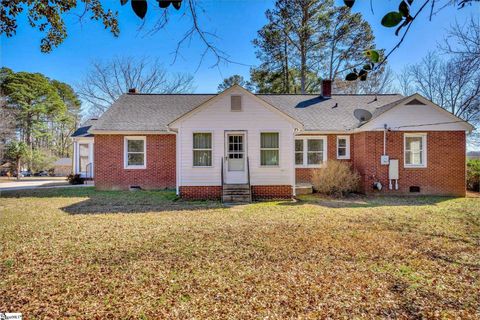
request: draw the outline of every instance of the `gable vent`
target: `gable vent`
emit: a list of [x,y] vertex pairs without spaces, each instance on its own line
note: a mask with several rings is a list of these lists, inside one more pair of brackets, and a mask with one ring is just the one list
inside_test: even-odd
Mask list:
[[242,110],[242,105],[241,96],[236,96],[232,95],[231,98],[231,111],[235,111],[237,112]]
[[425,104],[417,99],[413,99],[413,100],[405,104],[406,105],[425,105]]

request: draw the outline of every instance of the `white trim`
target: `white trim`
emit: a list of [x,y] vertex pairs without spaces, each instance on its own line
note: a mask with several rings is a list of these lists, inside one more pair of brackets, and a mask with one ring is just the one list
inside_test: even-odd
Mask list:
[[134,130],[130,131],[116,130],[90,130],[88,131],[90,134],[99,135],[151,135],[164,135],[177,134],[177,132],[173,130],[159,131],[145,131],[137,130],[139,131]]
[[324,131],[320,130],[302,131],[296,131],[295,134],[296,137],[301,136],[306,136],[314,134],[315,135],[337,134],[349,135],[354,133],[355,129],[351,129],[353,130],[330,130]]
[[[336,137],[336,151],[337,159],[342,160],[349,160],[350,158],[350,136],[348,135],[339,135],[337,136]],[[340,156],[339,153],[339,140],[341,139],[345,139],[346,141],[346,152],[345,156]]]
[[[427,133],[404,133],[403,146],[403,148],[404,168],[427,168],[427,155],[428,151],[427,144]],[[406,161],[407,160],[406,155],[406,138],[409,137],[417,137],[422,138],[422,148],[421,150],[423,163],[419,165],[415,164],[407,164]]]
[[[124,169],[146,169],[147,163],[147,141],[146,136],[124,136],[124,151],[123,149],[124,157]],[[128,165],[128,140],[140,140],[144,141],[143,147],[144,160],[144,164],[142,165]],[[140,153],[142,152],[137,152]]]
[[[280,154],[281,138],[281,134],[279,131],[273,130],[263,130],[259,132],[259,167],[262,168],[277,168],[281,167],[280,162]],[[278,135],[278,148],[262,148],[261,141],[261,137],[262,133],[277,133]],[[262,165],[262,163],[261,154],[262,150],[278,150],[278,164],[276,165]]]
[[[295,160],[294,162],[295,168],[322,168],[326,166],[326,164],[328,157],[328,137],[326,136],[316,136],[310,135],[312,136],[307,136],[295,137],[295,140],[299,140],[303,141],[303,164],[301,165],[297,165]],[[308,140],[321,140],[319,139],[323,140],[323,159],[322,164],[318,165],[319,164],[311,165],[313,164],[308,164]],[[294,147],[294,153],[296,153],[295,148],[295,144]],[[319,151],[314,151],[317,152]]]
[[[196,130],[192,131],[192,144],[191,148],[192,152],[192,162],[191,164],[192,168],[210,168],[214,167],[214,155],[213,151],[214,145],[214,136],[213,131],[203,130]],[[211,138],[211,148],[209,149],[194,149],[194,135],[197,134],[201,134],[204,133],[209,133]],[[195,150],[202,151],[211,151],[211,165],[207,166],[198,166],[194,165],[195,158],[194,156],[194,152]]]

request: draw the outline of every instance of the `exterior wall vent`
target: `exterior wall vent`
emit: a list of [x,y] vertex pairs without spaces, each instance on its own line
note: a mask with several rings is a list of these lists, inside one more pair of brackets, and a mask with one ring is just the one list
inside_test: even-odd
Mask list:
[[231,98],[231,111],[237,112],[242,111],[242,101],[241,96],[237,95],[232,95]]
[[409,192],[414,193],[419,193],[420,191],[420,187],[418,186],[410,186],[409,188]]

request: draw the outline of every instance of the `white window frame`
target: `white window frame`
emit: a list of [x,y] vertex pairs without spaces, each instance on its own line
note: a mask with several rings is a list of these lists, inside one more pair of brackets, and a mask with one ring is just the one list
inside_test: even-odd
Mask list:
[[[427,166],[427,133],[404,133],[403,150],[404,164],[404,168],[426,168]],[[417,164],[407,164],[407,159],[406,154],[407,150],[406,148],[407,144],[406,141],[407,137],[411,137],[422,138],[422,151],[421,149],[422,155],[423,163],[419,165]]]
[[[350,136],[348,135],[344,135],[340,136],[337,136],[336,139],[336,143],[337,159],[342,160],[349,160],[350,158]],[[346,152],[345,156],[340,156],[339,153],[339,140],[341,139],[345,139],[346,141]]]
[[[295,137],[295,140],[302,140],[303,142],[303,163],[304,164],[300,165],[295,164],[296,169],[297,168],[322,168],[326,166],[326,164],[328,157],[327,136],[307,136],[303,137]],[[322,164],[308,164],[308,140],[323,140],[323,160]],[[294,151],[295,153],[295,148]]]
[[[125,136],[124,139],[124,169],[146,169],[147,163],[147,141],[146,136]],[[142,165],[128,165],[128,141],[130,140],[140,140],[144,141],[144,145],[143,143],[144,148],[143,152],[144,156],[144,164]],[[136,152],[139,153],[141,152]]]
[[[268,168],[270,167],[275,168],[280,167],[280,163],[281,157],[280,153],[281,139],[281,135],[279,131],[269,130],[265,131],[261,131],[259,134],[259,161],[260,167],[264,168]],[[268,151],[269,150],[278,150],[278,164],[274,165],[262,165],[261,160],[261,154],[262,150]],[[264,133],[274,133],[278,134],[278,148],[262,148],[261,141],[262,143],[261,135]]]
[[[192,167],[195,168],[212,168],[214,163],[213,152],[214,142],[213,144],[214,138],[213,131],[193,131],[192,134]],[[194,135],[197,134],[205,134],[207,133],[211,135],[211,148],[209,149],[203,149],[205,148],[199,149],[195,149],[194,146]],[[207,166],[199,166],[194,164],[194,151],[211,151],[211,165]]]

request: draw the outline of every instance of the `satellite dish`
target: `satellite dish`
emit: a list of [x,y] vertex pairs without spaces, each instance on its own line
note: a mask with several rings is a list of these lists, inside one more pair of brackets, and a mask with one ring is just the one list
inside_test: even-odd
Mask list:
[[364,122],[370,120],[372,117],[372,113],[367,110],[363,109],[355,109],[354,111],[354,115],[360,122]]

